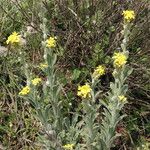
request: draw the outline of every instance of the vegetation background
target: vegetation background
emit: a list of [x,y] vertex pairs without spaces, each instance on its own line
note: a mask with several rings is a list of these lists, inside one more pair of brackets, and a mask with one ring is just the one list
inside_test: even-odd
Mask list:
[[126,113],[127,117],[122,121],[118,127],[118,131],[122,132],[122,136],[118,139],[116,141],[114,149],[132,149],[150,141],[150,73],[149,24],[150,17],[149,12],[149,0],[65,0],[0,0],[0,70],[0,149],[19,150],[25,150],[40,149],[36,139],[40,127],[37,121],[32,114],[33,109],[28,104],[18,97],[20,86],[25,84],[25,79],[24,75],[20,70],[22,64],[19,63],[18,57],[18,53],[15,49],[10,55],[5,56],[6,38],[14,31],[30,34],[28,37],[25,49],[28,55],[25,56],[30,64],[30,68],[32,72],[37,73],[42,76],[41,72],[34,68],[41,62],[43,55],[43,51],[41,43],[42,32],[40,28],[43,13],[46,9],[46,16],[50,33],[56,36],[58,41],[58,47],[57,52],[59,56],[56,68],[60,70],[60,78],[63,84],[63,93],[67,98],[66,106],[69,100],[74,102],[72,109],[80,102],[80,99],[76,96],[77,86],[88,78],[89,71],[93,70],[98,64],[105,63],[108,69],[102,80],[102,90],[106,93],[109,89],[109,82],[113,80],[111,73],[112,72],[111,59],[114,50],[119,49],[122,37],[120,32],[122,29],[122,16],[121,12],[126,9],[134,10],[137,18],[134,20],[130,37],[130,42],[128,46],[130,53],[130,57],[129,62],[133,69],[134,69],[127,82],[129,86],[128,96],[129,102],[125,107],[122,113]]

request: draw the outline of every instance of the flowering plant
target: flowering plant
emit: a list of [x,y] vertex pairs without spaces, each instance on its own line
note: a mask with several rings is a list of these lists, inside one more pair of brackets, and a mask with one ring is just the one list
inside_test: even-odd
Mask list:
[[[110,83],[110,90],[105,97],[106,98],[101,99],[99,98],[101,91],[97,90],[100,84],[100,78],[108,71],[104,65],[100,65],[95,69],[91,75],[91,81],[83,85],[79,85],[78,88],[77,95],[82,98],[81,107],[82,115],[78,112],[73,113],[71,119],[69,117],[70,110],[68,109],[65,115],[64,114],[63,100],[60,98],[61,94],[62,86],[59,82],[57,77],[57,73],[55,67],[57,60],[57,55],[54,50],[56,46],[56,39],[53,37],[47,38],[47,32],[46,23],[47,21],[44,17],[41,27],[43,34],[43,40],[42,44],[44,51],[44,63],[39,65],[46,76],[45,82],[39,77],[32,79],[30,83],[20,91],[19,95],[27,98],[28,101],[34,106],[36,113],[37,118],[38,118],[42,125],[43,135],[45,136],[40,135],[41,140],[44,144],[43,148],[48,149],[60,150],[64,149],[69,150],[77,149],[98,150],[110,150],[113,144],[114,140],[118,134],[116,134],[116,127],[119,122],[124,116],[119,115],[121,110],[127,102],[126,93],[128,89],[127,84],[125,84],[127,77],[131,74],[132,70],[131,68],[127,66],[127,61],[129,53],[127,49],[127,43],[129,36],[129,25],[131,21],[135,18],[134,13],[130,11],[124,11],[123,13],[125,22],[124,23],[124,29],[122,33],[124,37],[123,41],[121,45],[122,51],[118,52],[115,52],[112,58],[113,62],[114,70],[113,74],[114,82]],[[102,104],[104,108],[103,111],[103,116],[98,112]],[[38,87],[41,83],[42,87],[42,93],[39,92]],[[102,119],[98,120],[101,115]]]

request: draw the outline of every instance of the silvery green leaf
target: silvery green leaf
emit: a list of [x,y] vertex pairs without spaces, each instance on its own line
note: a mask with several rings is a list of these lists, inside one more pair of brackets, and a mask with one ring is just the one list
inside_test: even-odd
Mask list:
[[114,127],[110,127],[109,129],[109,133],[111,136],[111,137],[115,135],[115,128]]
[[64,125],[67,127],[68,130],[70,126],[70,121],[66,116],[64,119],[63,117],[63,121],[62,119]]
[[110,139],[110,145],[112,145],[114,141],[117,137],[121,136],[121,134],[117,133]]
[[133,72],[133,68],[129,67],[128,66],[127,76],[128,76]]
[[79,128],[80,128],[85,125],[85,124],[84,120],[82,120],[78,122],[77,125]]
[[79,115],[76,113],[73,115],[72,124],[72,126],[75,126],[77,124]]
[[58,96],[62,88],[61,84],[57,89],[56,94],[56,96]]
[[126,84],[122,86],[121,93],[123,93],[123,95],[125,95],[128,89],[128,85]]
[[28,99],[27,99],[31,105],[35,108],[37,108],[36,102],[31,98],[30,98]]
[[38,117],[43,124],[45,124],[47,122],[46,117],[45,115],[44,117],[42,110],[40,109],[36,111],[38,112],[37,113]]
[[115,89],[115,84],[112,82],[110,82],[110,87],[111,89]]
[[50,110],[51,112],[51,104],[48,104],[45,108],[45,116],[50,117],[51,115]]
[[100,150],[107,150],[107,146],[104,140],[102,139],[100,139]]
[[122,72],[124,76],[125,80],[133,71],[133,68],[129,67],[130,66],[125,66],[124,71]]
[[116,120],[115,126],[125,117],[128,115],[121,115],[123,116],[118,117],[117,122]]
[[61,100],[57,103],[57,107],[60,109],[62,109],[63,105],[62,107],[62,101]]
[[96,92],[95,97],[96,100],[99,96],[101,92],[102,93],[101,89],[100,91]]
[[47,58],[48,66],[51,67],[52,66],[52,62],[53,58],[51,55],[47,54]]
[[121,47],[124,52],[126,50],[126,46],[123,44],[121,44]]
[[53,58],[52,65],[56,65],[55,64],[57,60],[57,55],[55,54],[53,54]]

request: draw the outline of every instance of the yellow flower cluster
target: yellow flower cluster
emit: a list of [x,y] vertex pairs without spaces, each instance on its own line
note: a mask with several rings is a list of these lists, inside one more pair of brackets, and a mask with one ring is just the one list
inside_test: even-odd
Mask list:
[[77,95],[83,98],[85,98],[90,97],[90,93],[92,89],[91,88],[87,83],[86,84],[82,86],[78,86],[78,90]]
[[129,22],[135,19],[135,14],[133,10],[125,10],[127,11],[123,11],[122,15],[123,15],[125,20],[128,22]]
[[73,150],[74,144],[67,144],[62,147],[66,150]]
[[105,67],[101,65],[100,65],[94,70],[94,74],[93,72],[92,76],[95,80],[96,79],[105,74]]
[[121,95],[119,96],[118,97],[121,102],[126,102],[127,100],[127,99],[124,95]]
[[32,84],[36,86],[37,85],[42,81],[41,78],[36,78],[32,80],[31,79]]
[[29,86],[25,86],[19,93],[19,95],[27,95],[30,91],[30,87]]
[[114,66],[114,67],[119,68],[126,64],[127,60],[127,58],[125,54],[121,52],[117,52],[119,53],[114,53],[113,60],[114,58],[114,64],[113,62]]
[[48,64],[46,63],[40,63],[40,68],[43,69],[47,68],[48,66]]
[[46,40],[46,47],[51,48],[57,47],[56,46],[56,41],[54,37],[50,37],[50,38]]
[[6,42],[8,44],[17,44],[21,42],[21,37],[17,32],[13,32],[8,38]]

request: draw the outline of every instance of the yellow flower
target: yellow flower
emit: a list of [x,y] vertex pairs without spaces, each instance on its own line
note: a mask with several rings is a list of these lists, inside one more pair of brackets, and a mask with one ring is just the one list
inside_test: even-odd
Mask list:
[[67,144],[62,147],[66,150],[73,150],[74,144]]
[[94,70],[94,74],[93,72],[92,77],[96,79],[105,74],[105,67],[101,65],[100,65]]
[[13,32],[8,38],[6,42],[8,44],[17,44],[21,42],[21,37],[17,32]]
[[125,10],[127,11],[123,11],[122,15],[123,15],[125,20],[128,22],[130,22],[130,21],[135,19],[135,14],[133,10]]
[[28,86],[24,87],[19,93],[19,95],[27,95],[30,91],[30,87]]
[[119,96],[118,97],[121,102],[126,102],[127,100],[127,99],[124,95],[121,95]]
[[86,84],[82,86],[78,86],[78,90],[77,95],[84,98],[89,97],[90,97],[90,93],[92,89],[91,88],[87,83]]
[[50,38],[46,40],[46,47],[52,48],[56,47],[56,41],[54,37],[50,37]]
[[114,66],[114,67],[119,68],[126,64],[127,60],[127,58],[124,53],[120,52],[118,53],[114,53],[114,56],[112,57],[114,60],[114,64],[113,62]]
[[41,82],[42,81],[41,78],[36,78],[31,81],[34,86],[35,84],[35,86]]
[[40,68],[43,69],[47,68],[48,66],[48,64],[46,63],[40,63]]

